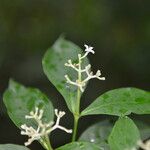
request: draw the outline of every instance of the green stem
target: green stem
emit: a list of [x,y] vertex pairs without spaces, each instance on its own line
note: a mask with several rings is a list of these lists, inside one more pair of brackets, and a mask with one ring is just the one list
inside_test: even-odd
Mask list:
[[46,135],[45,138],[47,144],[47,148],[49,148],[46,150],[52,150],[53,150],[53,149],[50,142],[48,135]]
[[78,124],[79,117],[74,115],[74,127],[72,139],[72,142],[76,141],[77,132]]
[[[80,104],[81,92],[79,87],[78,86],[77,93],[77,101],[76,99],[77,104],[76,107],[77,105],[76,109],[77,107],[76,111],[77,112],[73,114],[74,116],[74,127],[73,131],[72,142],[75,141],[76,141],[77,132],[78,126],[78,121],[80,117]],[[81,71],[78,72],[78,82],[81,82],[82,80],[81,68],[82,70],[81,65],[82,62],[80,58],[79,59],[79,68],[77,68]]]
[[48,150],[48,148],[46,143],[42,138],[39,142],[45,150]]
[[46,136],[40,139],[40,141],[39,141],[41,145],[42,145],[45,150],[53,150],[52,145],[51,147],[50,141],[48,135],[46,135]]

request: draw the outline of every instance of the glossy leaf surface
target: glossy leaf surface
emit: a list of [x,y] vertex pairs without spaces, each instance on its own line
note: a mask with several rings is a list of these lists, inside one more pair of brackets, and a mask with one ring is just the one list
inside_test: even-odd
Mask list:
[[115,124],[111,133],[108,139],[108,142],[110,146],[111,150],[121,150],[130,149],[134,148],[137,144],[138,140],[140,140],[140,134],[138,129],[134,123],[130,118],[126,117],[122,118],[118,119],[118,120]]
[[23,146],[21,146],[13,144],[0,144],[0,150],[29,150],[27,147]]
[[[105,121],[101,121],[92,125],[85,130],[81,135],[78,141],[83,142],[83,141],[94,143],[102,147],[106,150],[110,150],[110,148],[108,144],[108,138],[114,125],[115,121],[113,120],[103,120]],[[135,123],[139,130],[141,137],[142,140],[148,139],[150,134],[150,126],[146,123],[145,123],[142,121],[138,120],[134,120]]]
[[53,108],[52,104],[46,96],[46,95],[37,89],[33,88],[27,88],[24,86],[12,80],[10,80],[8,89],[5,92],[3,98],[5,105],[7,109],[8,114],[12,121],[19,127],[23,124],[34,125],[33,121],[25,119],[25,115],[29,115],[30,112],[35,110],[35,107],[37,107],[44,110],[43,119],[44,122],[52,121],[54,116]]
[[65,145],[61,147],[56,149],[57,150],[104,150],[95,144],[86,142],[72,142],[74,143],[70,143]]
[[81,115],[83,116],[87,115],[100,114],[106,114],[110,115],[123,116],[131,114],[132,112],[136,114],[150,114],[150,92],[149,92],[135,88],[122,88],[118,89],[115,89],[107,92],[103,94],[99,97],[89,106],[84,110],[83,110]]
[[[77,78],[77,72],[71,68],[64,66],[65,63],[70,59],[71,59],[73,63],[78,63],[78,54],[82,54],[82,51],[78,46],[71,42],[66,40],[62,37],[60,37],[54,44],[51,48],[49,48],[45,54],[42,62],[44,71],[46,75],[50,81],[57,89],[62,95],[64,98],[67,104],[67,105],[71,112],[75,112],[76,106],[76,92],[77,88],[76,86],[67,84],[64,76],[67,74],[70,78],[71,80],[75,81]],[[88,63],[87,57],[83,63],[83,64],[87,65]]]
[[109,145],[107,143],[108,137],[110,134],[113,127],[113,123],[112,122],[108,120],[104,120],[104,121],[99,122],[91,126],[84,131],[81,135],[78,141],[84,141],[94,143],[102,147],[106,150],[109,150]]

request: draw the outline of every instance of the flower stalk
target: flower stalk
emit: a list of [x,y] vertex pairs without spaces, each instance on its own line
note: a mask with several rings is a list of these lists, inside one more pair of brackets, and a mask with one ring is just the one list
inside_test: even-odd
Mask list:
[[[77,130],[78,126],[78,121],[80,117],[80,104],[81,94],[84,92],[85,88],[86,85],[89,80],[96,78],[100,80],[105,80],[105,77],[101,77],[101,72],[102,71],[98,70],[95,75],[91,70],[91,66],[89,63],[83,70],[82,67],[82,62],[84,58],[86,58],[89,53],[95,54],[94,49],[93,51],[93,47],[91,47],[85,44],[84,47],[85,45],[85,54],[83,56],[80,54],[78,54],[78,62],[77,64],[73,64],[71,59],[70,58],[66,64],[65,62],[65,66],[69,67],[73,69],[77,72],[78,76],[77,80],[73,81],[70,79],[69,75],[65,75],[65,76],[67,83],[73,85],[77,87],[77,91],[76,108],[76,112],[72,115],[74,115],[74,128],[73,132],[72,141],[75,141],[76,139]],[[84,79],[82,79],[82,75],[83,73],[86,74],[87,77]]]

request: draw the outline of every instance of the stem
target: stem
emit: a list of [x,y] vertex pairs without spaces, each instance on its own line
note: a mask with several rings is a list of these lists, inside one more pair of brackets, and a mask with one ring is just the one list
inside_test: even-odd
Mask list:
[[46,143],[42,138],[39,142],[45,150],[48,150],[48,148]]
[[53,148],[51,146],[50,141],[48,135],[44,136],[46,137],[41,138],[39,142],[40,142],[40,143],[43,147],[45,150],[53,150]]
[[52,150],[53,150],[53,149],[50,142],[48,135],[46,135],[45,138],[47,144],[47,148],[49,148],[46,150]]
[[[73,131],[72,142],[75,141],[76,141],[77,131],[78,126],[78,122],[80,114],[80,104],[81,92],[79,87],[78,86],[77,93],[77,98],[76,103],[77,101],[77,105],[76,109],[77,107],[76,113],[72,114],[74,115],[74,127]],[[78,82],[81,82],[82,78],[81,68],[82,70],[81,65],[82,62],[80,56],[79,58],[79,65],[78,70],[79,68],[78,75]]]
[[79,117],[74,115],[74,127],[72,139],[72,142],[76,141],[76,137],[77,133],[78,123]]

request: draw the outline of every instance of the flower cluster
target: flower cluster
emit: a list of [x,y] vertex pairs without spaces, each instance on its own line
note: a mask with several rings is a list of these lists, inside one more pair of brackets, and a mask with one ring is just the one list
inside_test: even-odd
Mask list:
[[59,110],[55,109],[55,114],[57,117],[55,125],[53,121],[51,121],[48,123],[43,123],[42,119],[44,111],[41,108],[40,111],[38,107],[36,107],[35,110],[35,112],[31,111],[30,114],[31,115],[26,115],[25,118],[28,119],[33,119],[35,120],[37,124],[37,128],[36,129],[31,126],[28,126],[25,124],[21,126],[22,129],[21,134],[23,135],[27,135],[29,138],[27,142],[25,142],[25,146],[26,146],[30,145],[33,141],[38,140],[52,132],[53,130],[58,129],[64,130],[64,131],[68,133],[72,133],[72,130],[70,129],[66,129],[66,128],[59,125],[60,121],[60,117],[61,119],[65,114],[65,112],[63,111],[57,111]]
[[[84,92],[84,87],[85,87],[87,82],[91,79],[96,78],[100,80],[105,80],[105,77],[101,77],[101,71],[99,70],[95,73],[97,74],[93,74],[92,70],[91,72],[91,67],[90,63],[89,65],[87,65],[83,70],[81,64],[82,64],[82,60],[90,53],[95,54],[94,50],[92,49],[94,48],[87,45],[83,45],[85,46],[85,54],[83,56],[80,54],[78,54],[78,62],[77,64],[73,64],[72,61],[73,60],[68,60],[67,64],[66,62],[65,65],[65,66],[73,68],[74,70],[78,72],[78,78],[75,82],[70,79],[68,75],[65,75],[65,77],[67,81],[67,83],[77,86],[81,91],[82,92]],[[82,73],[86,73],[87,77],[86,79],[85,77],[85,79],[81,81],[81,77]]]

